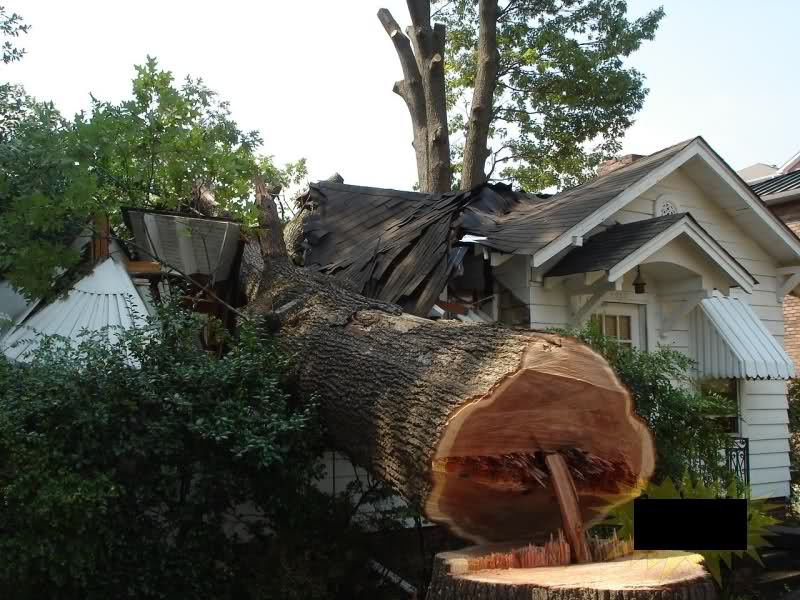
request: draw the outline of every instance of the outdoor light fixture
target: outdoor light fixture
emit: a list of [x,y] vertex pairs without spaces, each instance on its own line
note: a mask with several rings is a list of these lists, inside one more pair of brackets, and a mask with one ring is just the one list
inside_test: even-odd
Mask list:
[[637,266],[637,275],[633,282],[633,285],[635,294],[642,294],[646,293],[646,282],[642,276],[640,267]]

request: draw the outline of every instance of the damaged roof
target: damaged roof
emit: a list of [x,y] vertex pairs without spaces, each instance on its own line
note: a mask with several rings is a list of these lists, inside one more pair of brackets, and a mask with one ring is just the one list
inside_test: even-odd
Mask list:
[[303,207],[303,262],[305,266],[351,282],[362,293],[385,301],[398,303],[411,313],[426,316],[466,252],[458,243],[466,235],[482,238],[481,245],[503,253],[534,254],[684,149],[694,140],[687,140],[569,190],[550,196],[518,192],[503,184],[485,184],[468,191],[431,194],[321,182],[311,185]]

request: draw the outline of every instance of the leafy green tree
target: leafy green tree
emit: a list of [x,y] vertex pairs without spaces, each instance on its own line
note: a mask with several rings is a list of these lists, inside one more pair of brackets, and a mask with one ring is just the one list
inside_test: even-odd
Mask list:
[[44,296],[49,292],[52,278],[62,270],[75,265],[81,256],[71,244],[91,214],[104,208],[96,194],[96,179],[78,159],[76,127],[63,117],[51,103],[39,102],[27,95],[20,86],[0,85],[0,108],[3,112],[3,124],[0,128],[0,275],[31,296]]
[[9,38],[16,38],[23,33],[27,33],[30,29],[30,25],[24,23],[23,17],[16,13],[9,14],[4,6],[0,6],[0,34],[7,39],[2,44],[2,62],[5,64],[20,60],[25,53],[24,49],[16,47]]
[[[627,16],[627,2],[618,0],[508,0],[499,12],[497,20],[497,76],[491,111],[489,170],[487,176],[514,180],[525,188],[537,190],[552,186],[571,185],[592,176],[597,165],[620,150],[620,139],[641,107],[647,92],[640,72],[624,65],[624,59],[640,47],[643,41],[653,39],[664,10],[658,9],[632,22]],[[450,105],[455,112],[475,83],[477,74],[479,14],[474,0],[459,0],[445,4],[440,16],[448,26],[448,84]],[[453,125],[462,128],[467,122],[454,118]]]
[[623,62],[646,40],[652,40],[664,12],[659,8],[634,21],[627,18],[627,0],[407,0],[412,24],[405,36],[387,10],[378,15],[394,42],[405,76],[394,89],[405,100],[412,118],[420,186],[423,191],[445,191],[451,188],[451,171],[458,175],[460,189],[468,189],[491,178],[511,179],[530,190],[574,184],[591,176],[599,162],[619,151],[621,138],[647,95],[643,75]]
[[199,79],[188,78],[179,87],[170,72],[159,69],[155,58],[148,58],[146,64],[136,67],[137,76],[133,81],[132,98],[117,104],[92,99],[91,114],[79,116],[76,124],[82,151],[86,153],[88,165],[95,173],[98,181],[98,192],[101,196],[114,197],[123,205],[181,209],[188,204],[197,185],[214,190],[216,201],[226,209],[241,209],[250,195],[258,158],[254,152],[263,142],[257,131],[243,132],[232,119],[228,103],[223,101]]
[[123,236],[120,208],[126,206],[186,210],[200,189],[212,192],[218,209],[251,225],[255,223],[254,207],[250,199],[253,177],[260,172],[272,187],[283,187],[299,181],[306,176],[305,160],[280,167],[269,157],[258,153],[262,140],[257,132],[243,132],[231,117],[229,106],[200,80],[189,78],[178,86],[170,72],[159,69],[155,59],[149,58],[146,64],[136,67],[131,99],[116,104],[92,98],[91,112],[66,120],[51,103],[38,102],[16,86],[0,86],[0,275],[32,297],[49,294],[55,276],[78,263],[80,256],[70,244],[97,212],[107,213]]

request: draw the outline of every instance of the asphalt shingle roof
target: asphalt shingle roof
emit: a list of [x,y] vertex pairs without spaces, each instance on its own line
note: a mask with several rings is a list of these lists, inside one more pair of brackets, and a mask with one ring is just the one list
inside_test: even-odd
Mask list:
[[611,227],[589,238],[583,246],[572,250],[552,269],[548,272],[546,276],[559,276],[597,271],[605,271],[609,270],[658,235],[676,223],[687,217],[687,213],[678,213]]
[[749,187],[759,196],[765,196],[797,189],[800,190],[800,171],[796,171],[768,179],[754,184]]

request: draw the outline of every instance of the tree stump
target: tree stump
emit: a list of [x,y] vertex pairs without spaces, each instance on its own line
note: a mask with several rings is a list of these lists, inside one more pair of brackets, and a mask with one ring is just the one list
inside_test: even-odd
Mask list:
[[611,561],[550,567],[472,570],[481,557],[493,553],[509,552],[514,548],[513,544],[495,544],[470,547],[459,551],[440,553],[435,558],[433,575],[426,600],[654,600],[718,600],[717,588],[702,563],[703,557],[697,554],[673,551],[639,552]]

